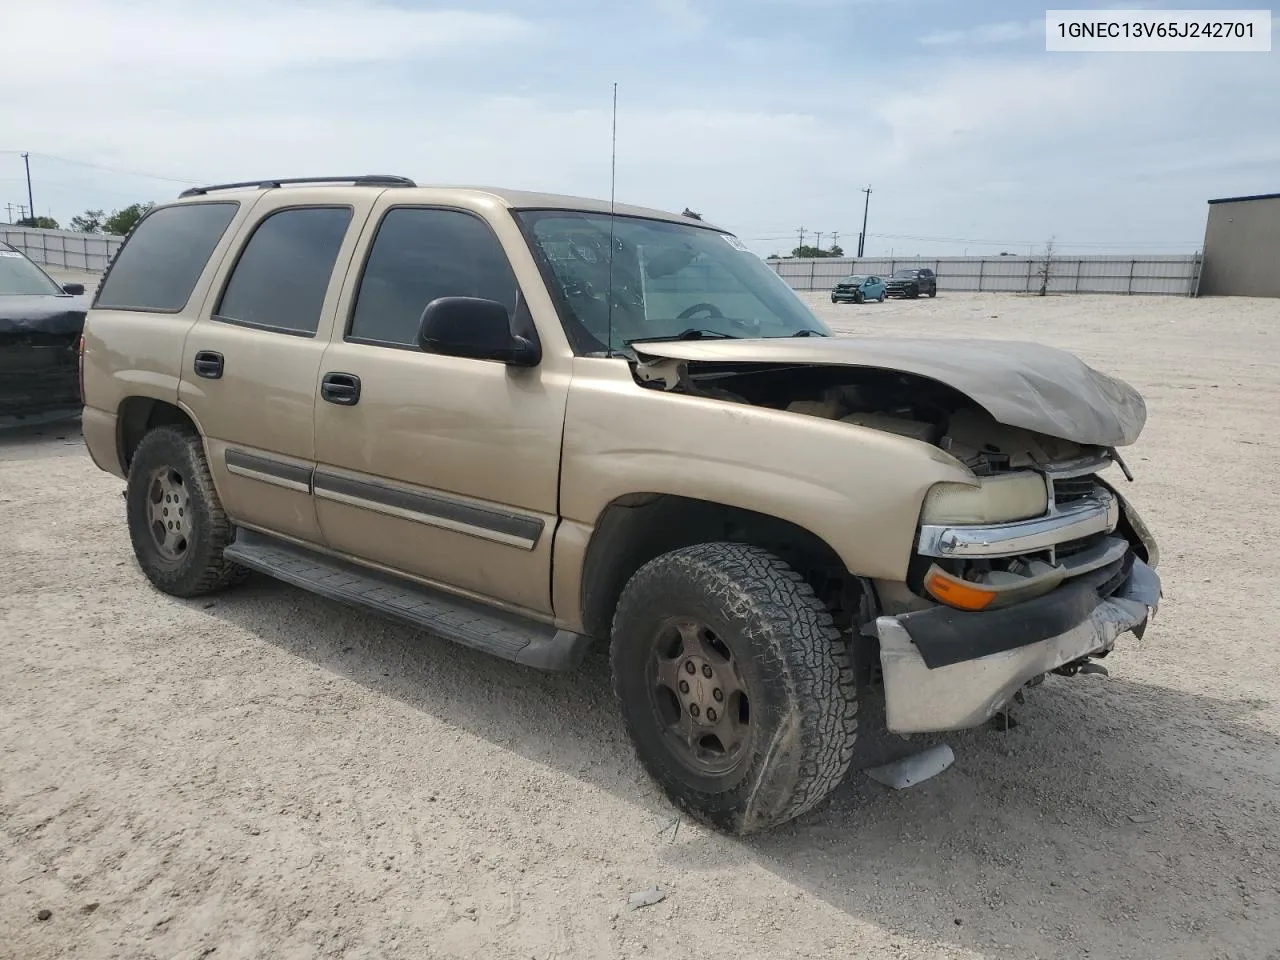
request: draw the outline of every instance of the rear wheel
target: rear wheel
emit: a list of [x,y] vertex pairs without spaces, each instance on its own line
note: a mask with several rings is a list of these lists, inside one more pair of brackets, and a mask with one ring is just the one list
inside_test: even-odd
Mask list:
[[223,558],[223,550],[232,538],[232,527],[222,509],[207,464],[201,440],[193,431],[176,426],[163,426],[150,431],[140,443],[131,461],[126,494],[128,526],[137,562],[153,585],[163,592],[182,597],[191,597],[213,592],[245,578],[247,571]]
[[743,834],[779,825],[813,808],[840,782],[850,765],[857,728],[854,678],[846,646],[829,613],[800,575],[768,551],[740,544],[712,543],[677,550],[642,566],[625,587],[615,615],[611,653],[614,688],[640,761],[678,807],[722,830]]

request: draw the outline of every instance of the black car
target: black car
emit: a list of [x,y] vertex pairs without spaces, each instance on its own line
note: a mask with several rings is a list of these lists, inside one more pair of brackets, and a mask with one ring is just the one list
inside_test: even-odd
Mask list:
[[83,284],[73,283],[61,285],[15,247],[0,241],[0,420],[31,415],[75,411],[81,406],[79,379],[79,342],[88,305]]
[[922,295],[933,297],[937,296],[937,278],[935,272],[928,268],[904,268],[895,271],[886,282],[886,292],[888,296],[916,298]]

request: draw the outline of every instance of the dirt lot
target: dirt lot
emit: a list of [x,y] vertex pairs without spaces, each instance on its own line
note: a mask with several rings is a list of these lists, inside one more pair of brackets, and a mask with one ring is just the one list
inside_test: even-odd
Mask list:
[[[923,786],[892,794],[857,771],[821,809],[770,835],[740,843],[681,823],[634,763],[598,656],[575,676],[546,676],[437,641],[262,580],[208,602],[178,603],[149,590],[133,562],[122,520],[121,483],[92,467],[72,427],[27,430],[0,440],[0,541],[7,549],[0,604],[0,957],[167,958],[716,957],[1280,958],[1280,665],[1277,540],[1280,535],[1280,301],[942,295],[936,300],[820,309],[847,331],[1034,339],[1072,349],[1146,392],[1149,428],[1127,457],[1139,479],[1128,490],[1162,541],[1166,602],[1144,642],[1123,638],[1106,677],[1051,678],[1030,696],[1015,730],[950,735],[957,764]],[[665,902],[631,913],[626,897],[656,882],[670,888]],[[859,766],[904,749],[901,740],[867,736]]]

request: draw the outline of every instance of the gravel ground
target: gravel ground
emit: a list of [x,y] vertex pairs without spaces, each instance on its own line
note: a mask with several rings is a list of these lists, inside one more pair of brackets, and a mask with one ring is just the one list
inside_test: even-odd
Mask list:
[[[0,604],[0,956],[108,958],[756,957],[961,958],[1280,958],[1280,736],[1277,562],[1280,374],[1280,301],[944,295],[935,300],[819,309],[846,331],[1033,339],[1069,348],[1144,390],[1151,411],[1147,432],[1127,456],[1138,478],[1128,491],[1162,541],[1166,602],[1144,642],[1126,636],[1107,663],[1112,677],[1052,678],[1030,695],[1015,729],[949,735],[957,763],[934,781],[894,794],[855,771],[826,805],[777,832],[741,843],[674,820],[672,811],[634,763],[598,655],[574,676],[545,676],[378,621],[264,579],[206,602],[176,602],[147,588],[129,553],[119,481],[93,468],[71,424],[0,436],[0,540],[8,548]],[[898,739],[874,734],[860,744],[859,768],[908,748]],[[669,890],[663,903],[629,912],[627,896],[658,882]]]

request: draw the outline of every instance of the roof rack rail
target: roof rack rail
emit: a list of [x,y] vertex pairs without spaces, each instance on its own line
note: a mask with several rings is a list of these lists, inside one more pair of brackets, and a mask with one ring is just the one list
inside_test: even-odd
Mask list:
[[179,194],[180,198],[204,195],[212,191],[245,188],[269,189],[292,184],[310,184],[347,183],[358,186],[417,187],[416,183],[409,178],[393,175],[369,174],[370,175],[315,177],[281,178],[266,180],[235,182],[188,188]]

